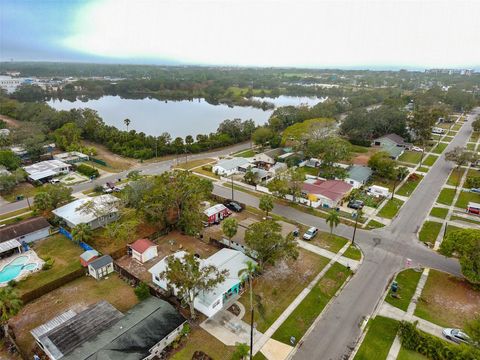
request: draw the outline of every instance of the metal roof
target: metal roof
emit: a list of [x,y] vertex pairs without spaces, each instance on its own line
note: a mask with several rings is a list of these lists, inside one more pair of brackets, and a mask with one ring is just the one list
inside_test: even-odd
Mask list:
[[236,157],[235,158],[222,160],[220,161],[216,164],[213,166],[220,167],[221,167],[227,171],[236,169],[238,167],[249,163],[249,162],[246,158]]
[[227,210],[227,208],[222,204],[217,204],[215,205],[210,207],[204,210],[204,214],[208,217],[209,217],[220,212]]
[[17,248],[21,247],[21,244],[15,239],[13,240],[11,240],[0,243],[0,253],[1,253]]
[[87,197],[76,200],[70,203],[56,209],[51,212],[61,218],[71,223],[75,226],[81,223],[89,223],[98,218],[93,212],[81,211],[79,208],[90,201],[92,201],[95,208],[100,211],[103,209],[107,210],[107,209],[113,212],[117,211],[117,209],[113,207],[110,209],[108,209],[112,203],[116,203],[120,200],[112,195],[108,194],[98,196],[94,197]]
[[56,328],[75,316],[77,314],[74,310],[69,310],[55,317],[46,323],[37,327],[30,331],[33,337],[36,339],[50,331]]

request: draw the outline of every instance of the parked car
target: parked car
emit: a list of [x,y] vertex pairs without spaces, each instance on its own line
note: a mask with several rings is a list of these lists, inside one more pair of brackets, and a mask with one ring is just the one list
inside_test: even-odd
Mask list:
[[51,179],[49,182],[52,184],[56,184],[60,183],[60,180],[58,179]]
[[414,145],[411,149],[412,151],[419,152],[423,152],[423,149],[419,147],[415,146]]
[[444,328],[442,332],[445,337],[450,340],[457,343],[471,343],[471,341],[470,337],[459,329],[448,328]]
[[479,193],[480,193],[480,188],[472,188],[471,187],[470,192]]
[[103,185],[103,191],[104,193],[109,194],[113,192],[113,189],[106,185]]
[[348,208],[349,208],[357,210],[362,209],[364,206],[364,202],[360,200],[351,200],[350,202],[349,200],[348,206],[347,204]]
[[243,210],[241,206],[238,202],[232,201],[226,201],[224,205],[230,210],[236,212],[241,212]]
[[311,227],[304,233],[303,238],[305,240],[310,240],[314,238],[317,234],[318,233],[318,229],[314,227]]

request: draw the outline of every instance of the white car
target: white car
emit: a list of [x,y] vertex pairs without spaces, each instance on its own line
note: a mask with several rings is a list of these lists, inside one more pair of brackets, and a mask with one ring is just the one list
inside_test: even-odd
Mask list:
[[445,337],[450,340],[457,343],[471,343],[471,341],[470,337],[459,329],[448,328],[444,328],[442,332]]
[[310,240],[315,237],[318,232],[318,229],[314,228],[316,227],[311,227],[304,233],[303,238],[305,240]]
[[56,184],[60,183],[60,180],[58,179],[51,179],[49,182],[52,184]]
[[419,152],[423,152],[423,149],[419,147],[415,146],[414,145],[411,149],[412,151]]

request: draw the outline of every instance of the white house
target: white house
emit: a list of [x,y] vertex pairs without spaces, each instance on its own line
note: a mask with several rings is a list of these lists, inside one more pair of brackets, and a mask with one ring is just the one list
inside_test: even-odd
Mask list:
[[369,167],[360,165],[352,165],[348,170],[347,177],[343,180],[354,187],[352,188],[359,188],[367,184],[368,180],[372,177],[373,171]]
[[108,255],[104,255],[94,260],[88,264],[88,271],[91,276],[98,280],[106,276],[114,271],[113,263],[113,259]]
[[[215,315],[220,310],[234,297],[239,294],[244,277],[239,277],[239,272],[247,268],[247,261],[256,262],[240,251],[231,249],[224,248],[206,259],[199,259],[201,266],[207,266],[214,265],[219,271],[228,270],[228,275],[224,282],[220,283],[212,291],[201,291],[195,299],[194,304],[195,309],[208,317]],[[165,290],[169,290],[169,286],[167,280],[160,278],[160,274],[167,269],[167,256],[148,270],[152,275],[152,280],[154,284]],[[184,251],[180,251],[168,256],[173,256],[180,259],[187,253]],[[173,288],[173,293],[177,294],[176,288]]]
[[138,239],[133,243],[128,245],[129,249],[130,249],[132,258],[139,261],[139,262],[144,263],[158,256],[157,245],[151,241],[147,239]]
[[249,159],[238,157],[234,157],[236,158],[222,160],[220,161],[212,167],[212,172],[218,175],[223,176],[230,176],[239,172],[239,168],[243,169],[243,168],[247,167],[250,163]]
[[34,181],[46,181],[54,177],[62,174],[66,174],[70,171],[71,165],[70,165],[58,160],[49,160],[45,161],[42,161],[28,166],[24,166],[23,169],[27,172],[29,180]]
[[61,161],[65,163],[72,164],[79,162],[87,161],[89,160],[89,156],[77,151],[72,151],[70,152],[66,152],[54,155],[53,154],[53,159]]
[[[119,215],[118,210],[115,205],[119,200],[114,196],[109,194],[106,194],[94,197],[87,197],[76,200],[52,211],[53,214],[64,221],[68,227],[72,228],[79,224],[84,223],[88,224],[93,229],[104,226],[118,219]],[[87,208],[82,208],[85,204],[91,202],[91,206]]]

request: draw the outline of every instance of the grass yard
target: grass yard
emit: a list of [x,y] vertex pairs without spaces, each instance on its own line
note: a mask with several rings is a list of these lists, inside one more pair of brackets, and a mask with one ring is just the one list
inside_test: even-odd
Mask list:
[[451,129],[454,131],[459,131],[461,127],[461,124],[455,124]]
[[386,204],[380,211],[377,215],[381,217],[391,219],[396,215],[403,204],[404,203],[402,200],[395,198],[388,200]]
[[358,145],[355,145],[351,144],[350,147],[350,151],[354,153],[367,153],[372,149],[369,147],[362,146]]
[[18,314],[9,321],[9,323],[15,334],[19,346],[24,351],[28,358],[33,358],[32,352],[35,342],[29,331],[48,321],[54,317],[70,309],[74,309],[80,311],[86,307],[102,300],[108,301],[116,308],[122,312],[126,312],[138,302],[132,287],[119,278],[117,274],[112,273],[108,278],[100,281],[95,280],[91,277],[83,277],[75,280],[25,305]]
[[442,141],[450,142],[452,141],[454,137],[452,136],[446,136],[444,137],[443,137]]
[[455,167],[450,174],[450,175],[447,181],[447,184],[453,186],[458,186],[462,177],[464,174],[466,169],[464,168],[457,168]]
[[41,270],[32,274],[26,278],[18,282],[17,287],[20,295],[23,293],[39,287],[78,269],[81,268],[79,256],[85,251],[62,235],[57,234],[32,244],[32,247],[39,257],[44,260],[50,258],[54,260],[53,266],[47,270]]
[[327,232],[319,231],[317,235],[310,242],[315,245],[328,250],[332,252],[337,253],[348,241],[347,239],[336,235],[331,235]]
[[41,186],[36,187],[31,184],[27,182],[22,182],[24,183],[17,184],[10,192],[6,193],[2,193],[1,195],[5,200],[9,202],[13,202],[17,201],[17,196],[23,195],[25,197],[32,197],[42,190]]
[[367,228],[371,229],[375,229],[384,227],[385,226],[384,224],[379,222],[375,220],[370,220],[369,224],[368,222]]
[[440,193],[436,201],[438,203],[446,205],[451,205],[453,202],[455,195],[455,190],[453,189],[447,188],[443,188]]
[[423,176],[416,174],[412,175],[410,175],[406,182],[400,187],[396,193],[399,195],[404,196],[410,196],[416,188],[423,178]]
[[429,170],[429,168],[427,167],[421,166],[423,167],[418,167],[416,171],[421,172],[427,173]]
[[299,341],[307,330],[319,315],[347,278],[352,273],[346,267],[338,263],[334,263],[332,266],[312,289],[311,291],[293,312],[277,330],[273,335],[273,339],[289,344],[291,335]]
[[431,209],[430,216],[436,217],[441,219],[445,219],[448,213],[448,209],[444,208],[435,207]]
[[406,151],[399,157],[398,161],[403,162],[415,164],[418,164],[420,161],[422,153],[420,152],[410,151]]
[[102,160],[106,162],[108,166],[103,166],[99,164],[90,162],[89,163],[100,169],[110,172],[120,172],[131,168],[139,163],[138,159],[129,158],[115,154],[113,153],[104,146],[97,143],[92,142],[85,140],[81,140],[82,144],[86,146],[95,148],[97,154],[92,157]]
[[13,217],[22,216],[20,215],[26,214],[31,212],[28,208],[24,208],[22,209],[21,209],[10,212],[0,215],[0,221]]
[[456,204],[455,202],[455,206],[461,208],[465,208],[467,207],[469,202],[474,202],[479,203],[480,201],[480,194],[466,191],[461,191],[458,198]]
[[428,155],[424,160],[422,165],[431,166],[435,163],[438,158],[438,156],[434,155]]
[[314,168],[306,166],[304,166],[298,169],[305,175],[319,176],[319,170],[318,168]]
[[379,316],[376,316],[374,319],[370,320],[368,327],[368,331],[354,359],[355,360],[386,360],[388,353],[397,333],[399,325],[398,321],[392,319]]
[[480,135],[480,132],[478,132],[474,131],[474,133],[473,131],[470,137],[469,142],[473,142],[476,143]]
[[420,241],[433,245],[435,242],[441,229],[442,225],[441,223],[432,221],[425,221],[419,233],[419,237]]
[[201,167],[194,169],[193,172],[199,174],[212,178],[220,180],[220,176],[210,171],[206,170]]
[[215,160],[213,159],[207,158],[205,159],[201,159],[193,160],[185,162],[182,162],[178,165],[175,167],[183,169],[188,170],[208,164],[215,162]]
[[469,218],[452,215],[450,219],[452,221],[456,221],[454,220],[461,221],[478,225],[480,225],[480,218],[477,220],[476,220]]
[[361,259],[362,255],[361,251],[356,247],[357,246],[352,245],[343,253],[343,256],[351,259],[359,261]]
[[404,311],[407,311],[410,302],[414,294],[422,273],[413,269],[409,269],[399,272],[395,279],[397,282],[399,287],[397,293],[399,296],[399,298],[392,297],[392,292],[390,289],[385,301],[388,303]]
[[[471,178],[475,179],[480,177],[480,171],[475,169],[469,169],[466,176],[466,180]],[[465,182],[463,186],[465,187],[463,188],[471,188],[471,186],[467,185],[467,181],[466,181]]]
[[[449,130],[451,131],[448,131],[446,135],[447,135],[446,137],[454,137],[457,133],[457,131]],[[443,138],[445,139],[445,137]]]
[[24,208],[23,210],[22,208],[19,215],[9,219],[7,217],[6,220],[0,220],[0,225],[7,225],[19,222],[23,220],[29,219],[35,215],[34,212],[30,211],[25,212]]
[[460,230],[463,228],[452,225],[447,225],[445,233],[444,238],[449,235],[449,233],[453,231]]
[[[268,267],[260,276],[255,279],[254,287],[255,299],[254,297],[257,328],[260,332],[266,331],[270,326],[295,298],[314,278],[328,263],[329,259],[325,258],[302,249],[299,249],[299,258],[295,261],[283,261],[279,262],[273,267]],[[247,292],[238,300],[247,308],[249,308],[249,297]],[[250,316],[247,312],[243,320],[250,324]]]
[[213,359],[230,359],[236,347],[231,346],[227,346],[205,330],[199,327],[194,327],[186,339],[184,339],[183,344],[178,351],[168,358],[172,360],[191,360],[195,351],[202,351]]
[[449,145],[445,143],[438,143],[436,147],[431,151],[434,153],[439,154],[443,153],[443,152],[446,148]]
[[427,281],[417,304],[415,315],[443,327],[463,328],[466,322],[471,319],[473,314],[480,313],[480,291],[473,288],[471,284],[464,280],[448,274],[431,269]]
[[397,360],[428,360],[428,358],[421,354],[415,351],[409,350],[403,347],[401,347],[400,351],[397,357]]
[[475,149],[475,145],[477,144],[473,143],[467,143],[466,149],[470,151],[473,151]]
[[233,156],[240,157],[248,158],[253,157],[256,155],[255,151],[251,149],[247,149],[249,150],[244,150],[233,154]]

